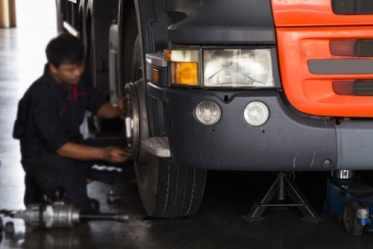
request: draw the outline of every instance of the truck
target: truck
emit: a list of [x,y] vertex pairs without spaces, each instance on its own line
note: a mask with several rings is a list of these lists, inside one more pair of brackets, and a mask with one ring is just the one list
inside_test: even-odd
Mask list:
[[201,205],[208,170],[281,172],[353,170],[373,170],[373,1],[367,0],[187,0],[56,0],[58,32],[67,31],[80,37],[85,46],[86,64],[95,87],[114,103],[120,96],[126,96],[127,111],[122,123],[120,136],[125,136],[135,162],[136,178],[142,202],[149,216],[169,218],[194,215]]

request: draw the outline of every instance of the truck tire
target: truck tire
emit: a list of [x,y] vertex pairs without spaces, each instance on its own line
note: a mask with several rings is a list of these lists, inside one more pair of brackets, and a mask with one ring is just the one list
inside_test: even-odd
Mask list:
[[136,162],[136,174],[138,187],[143,204],[149,216],[160,218],[165,218],[189,216],[193,215],[197,212],[202,201],[206,178],[206,171],[183,167],[176,165],[171,162],[153,155],[149,155],[147,163]]
[[[189,216],[195,214],[198,210],[201,203],[205,187],[206,177],[206,170],[200,170],[186,167],[182,167],[168,160],[149,154],[143,152],[140,145],[135,150],[137,153],[135,163],[137,183],[142,202],[149,216],[157,218],[165,218]],[[146,95],[144,87],[143,72],[141,62],[142,57],[140,40],[137,38],[134,44],[132,66],[132,82],[141,83],[143,87],[136,87],[137,94]],[[148,136],[148,122],[158,122],[145,118],[139,118],[139,135],[142,140]],[[145,103],[138,103],[139,108],[138,113],[147,113],[146,110],[140,110],[146,108],[145,101],[145,96],[138,96],[137,98]],[[146,157],[143,156],[145,153]]]

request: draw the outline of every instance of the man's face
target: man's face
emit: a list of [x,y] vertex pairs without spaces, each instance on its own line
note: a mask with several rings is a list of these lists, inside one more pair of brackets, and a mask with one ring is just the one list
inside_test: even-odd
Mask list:
[[75,85],[79,83],[82,74],[84,69],[84,62],[77,63],[73,64],[68,62],[62,62],[59,67],[55,67],[54,65],[50,64],[49,65],[50,72],[57,82],[67,85]]

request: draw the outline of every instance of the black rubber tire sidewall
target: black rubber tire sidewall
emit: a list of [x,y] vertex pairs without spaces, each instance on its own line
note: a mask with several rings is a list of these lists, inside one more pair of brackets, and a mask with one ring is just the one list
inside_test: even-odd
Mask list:
[[[153,217],[162,218],[189,216],[195,214],[198,210],[201,203],[205,187],[206,177],[206,170],[199,170],[185,167],[181,167],[166,159],[161,158],[148,154],[147,157],[147,162],[136,162],[136,175],[139,192],[144,206],[149,216]],[[134,46],[133,53],[131,74],[131,78],[133,82],[143,77],[141,46],[139,36],[137,36]],[[144,138],[141,130],[140,132],[141,138]],[[144,129],[143,124],[140,129]]]

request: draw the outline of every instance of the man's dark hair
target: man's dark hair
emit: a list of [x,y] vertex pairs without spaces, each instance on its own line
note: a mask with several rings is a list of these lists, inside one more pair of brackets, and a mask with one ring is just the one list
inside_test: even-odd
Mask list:
[[84,59],[84,47],[81,41],[76,37],[68,33],[61,33],[55,38],[51,40],[48,44],[46,48],[46,54],[48,62],[56,67],[58,67],[64,62],[72,63],[73,64],[82,62]]

